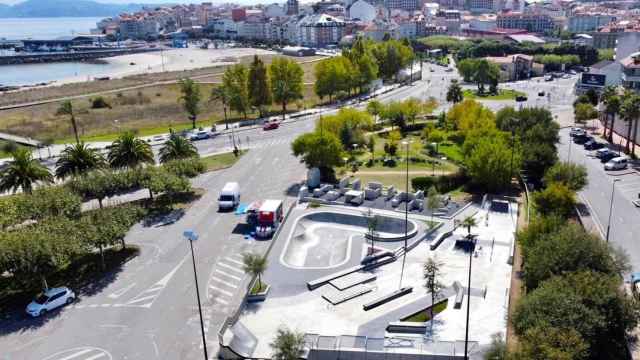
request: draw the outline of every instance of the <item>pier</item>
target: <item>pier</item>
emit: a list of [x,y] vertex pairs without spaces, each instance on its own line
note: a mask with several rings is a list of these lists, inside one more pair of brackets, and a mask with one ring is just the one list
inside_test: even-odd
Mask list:
[[119,48],[104,50],[82,51],[58,52],[40,53],[20,54],[5,56],[0,56],[0,65],[12,65],[21,64],[40,63],[59,62],[82,61],[133,54],[157,51],[161,50],[158,48]]

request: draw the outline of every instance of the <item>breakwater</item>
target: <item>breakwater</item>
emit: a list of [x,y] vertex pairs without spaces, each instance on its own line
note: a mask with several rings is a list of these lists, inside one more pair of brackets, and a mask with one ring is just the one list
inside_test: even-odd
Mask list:
[[39,63],[62,62],[82,61],[133,54],[149,52],[160,51],[158,48],[132,48],[128,49],[112,49],[106,50],[84,51],[62,52],[40,53],[21,54],[5,56],[0,56],[0,65],[13,65]]

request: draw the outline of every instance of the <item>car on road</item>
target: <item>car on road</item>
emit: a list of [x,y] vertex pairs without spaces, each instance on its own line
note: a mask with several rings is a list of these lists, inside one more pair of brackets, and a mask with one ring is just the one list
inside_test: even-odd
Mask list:
[[45,314],[49,311],[53,310],[59,307],[73,303],[75,301],[76,297],[75,293],[67,287],[58,287],[56,288],[51,288],[39,295],[26,307],[26,311],[30,316],[35,317],[41,316]]
[[205,131],[199,131],[194,134],[190,136],[190,140],[193,141],[205,140],[210,138],[210,136],[209,132]]
[[544,80],[547,81],[553,81],[554,77],[552,76],[554,75],[548,74],[544,76]]
[[429,68],[430,73],[431,72],[435,72],[436,71],[432,68]]
[[622,170],[626,169],[629,164],[629,159],[625,156],[619,156],[610,160],[605,164],[604,165],[604,169],[608,171],[617,170]]
[[573,137],[573,139],[574,143],[579,144],[584,144],[589,141],[594,139],[591,136],[587,135],[577,135]]
[[146,141],[148,142],[163,142],[167,139],[165,135],[157,135],[150,138]]
[[589,140],[591,141],[587,141],[584,145],[584,148],[587,150],[597,150],[602,148],[606,145],[604,144],[595,140]]
[[446,72],[450,72],[454,71],[453,68],[449,67],[448,66],[445,70]]
[[615,152],[610,152],[603,154],[600,158],[601,163],[606,163],[613,159],[620,156],[619,155],[619,154]]
[[545,92],[543,91],[539,92],[538,91],[538,96],[541,97],[545,96]]
[[570,70],[569,73],[571,75],[575,75],[578,73],[574,70]]
[[263,130],[267,131],[270,130],[278,129],[279,127],[279,123],[275,121],[271,121],[273,122],[266,122],[263,126]]
[[586,130],[582,128],[577,127],[573,127],[570,131],[570,135],[571,137],[580,136],[585,136],[586,134]]
[[517,102],[524,102],[528,100],[528,98],[527,97],[522,95],[518,95],[518,97],[517,95],[515,99],[516,101]]

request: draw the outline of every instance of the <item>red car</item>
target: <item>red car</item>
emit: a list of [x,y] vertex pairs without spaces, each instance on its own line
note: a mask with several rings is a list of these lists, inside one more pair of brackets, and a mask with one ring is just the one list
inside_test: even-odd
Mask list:
[[279,127],[279,123],[277,122],[268,122],[264,124],[263,129],[263,130],[268,131],[266,130],[271,130],[278,129]]

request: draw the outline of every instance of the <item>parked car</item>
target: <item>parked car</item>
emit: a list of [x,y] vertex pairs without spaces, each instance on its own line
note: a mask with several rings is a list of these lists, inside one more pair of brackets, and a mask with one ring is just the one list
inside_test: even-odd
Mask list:
[[606,163],[615,158],[619,156],[619,154],[615,152],[608,152],[600,156],[600,159],[601,163]]
[[554,75],[548,74],[544,76],[544,80],[547,81],[553,81],[554,77],[552,76]]
[[527,101],[528,98],[527,97],[522,95],[518,95],[515,100],[517,101],[515,102],[523,102]]
[[570,131],[570,136],[572,137],[580,135],[584,136],[586,133],[585,129],[577,127],[573,127]]
[[229,209],[233,209],[239,204],[240,200],[240,190],[238,182],[227,182],[224,186],[219,195],[218,200],[219,210]]
[[587,150],[595,150],[603,148],[606,145],[595,140],[590,140],[584,144],[584,148]]
[[198,131],[197,133],[193,134],[190,138],[191,141],[205,140],[210,138],[210,134],[206,131]]
[[608,171],[621,170],[625,170],[628,166],[628,158],[623,156],[622,157],[618,157],[614,158],[609,161],[604,165],[604,169]]
[[538,96],[541,97],[545,96],[545,92],[544,91],[540,91],[539,93],[538,91]]
[[608,154],[618,154],[612,150],[608,148],[600,148],[602,149],[598,149],[595,153],[595,156],[600,159],[601,158],[605,155]]
[[584,144],[589,141],[594,139],[591,136],[587,135],[576,135],[578,136],[574,136],[573,141],[577,144]]
[[26,311],[30,316],[35,317],[43,315],[47,312],[68,304],[71,304],[76,298],[75,292],[66,287],[60,287],[56,288],[50,288],[38,296],[26,307]]
[[267,131],[270,130],[278,129],[279,127],[279,123],[274,121],[272,122],[266,122],[263,126],[263,130]]

